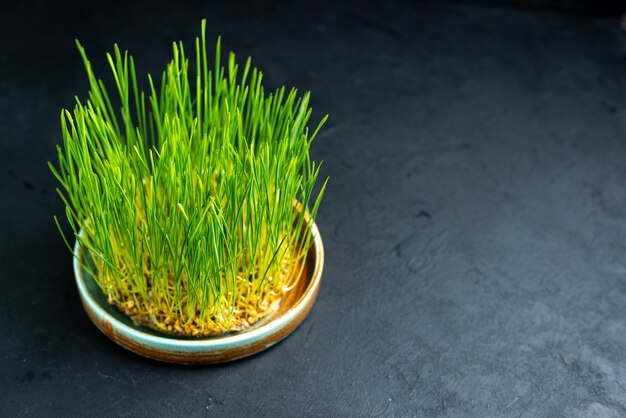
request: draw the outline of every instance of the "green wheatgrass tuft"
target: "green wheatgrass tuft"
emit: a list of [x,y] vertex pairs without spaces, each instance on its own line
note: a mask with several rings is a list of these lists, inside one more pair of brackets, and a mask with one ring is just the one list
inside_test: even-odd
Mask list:
[[[148,75],[149,94],[139,91],[133,58],[115,46],[113,55],[107,54],[122,108],[117,114],[103,82],[95,77],[82,45],[77,42],[88,75],[90,90],[87,102],[78,100],[73,112],[62,110],[61,119],[63,146],[58,147],[58,168],[48,165],[62,186],[58,191],[66,207],[66,215],[76,239],[94,260],[92,274],[110,302],[138,323],[177,335],[206,335],[241,330],[276,310],[281,300],[302,276],[303,258],[312,244],[309,227],[315,216],[326,185],[325,181],[314,199],[313,192],[320,168],[310,159],[309,148],[325,117],[310,136],[307,125],[311,112],[308,93],[298,97],[297,90],[281,88],[267,95],[262,86],[262,73],[251,66],[250,58],[240,70],[231,51],[226,68],[220,64],[220,42],[218,38],[213,69],[208,68],[204,20],[201,37],[195,40],[195,72],[192,76],[182,43],[173,43],[173,59],[166,67],[159,86]],[[90,265],[81,257],[84,269]],[[70,245],[54,217],[66,243]]]

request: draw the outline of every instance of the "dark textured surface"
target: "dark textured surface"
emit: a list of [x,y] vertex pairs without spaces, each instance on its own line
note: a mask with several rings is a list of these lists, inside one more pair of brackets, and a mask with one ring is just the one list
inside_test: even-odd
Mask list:
[[[285,3],[220,6],[197,4],[187,7],[127,6],[122,14],[107,3],[84,3],[65,8],[26,3],[0,17],[0,232],[0,323],[0,415],[15,416],[233,416],[293,416],[618,417],[626,414],[626,34],[620,29],[618,16],[604,12],[585,17],[584,2],[560,1],[576,13],[542,12],[540,7],[499,7],[488,1],[475,8],[464,2],[393,2],[357,9],[331,2],[296,6]],[[225,47],[250,56],[264,70],[268,86],[286,84],[312,90],[316,118],[330,112],[331,121],[313,148],[332,180],[318,219],[327,254],[322,290],[308,320],[285,342],[253,358],[217,367],[183,368],[147,361],[116,346],[97,331],[82,310],[72,278],[70,257],[54,227],[51,214],[63,212],[45,163],[55,157],[54,145],[60,141],[58,110],[71,106],[74,93],[84,97],[87,84],[72,39],[81,38],[101,75],[106,71],[103,53],[116,41],[133,52],[142,71],[157,72],[170,56],[170,41],[195,37],[201,16],[208,18],[209,38],[222,34]]]

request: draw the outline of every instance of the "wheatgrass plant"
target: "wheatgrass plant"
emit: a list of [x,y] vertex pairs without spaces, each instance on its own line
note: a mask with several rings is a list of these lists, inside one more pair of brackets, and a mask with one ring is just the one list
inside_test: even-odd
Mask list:
[[[63,146],[58,147],[58,167],[49,167],[62,186],[58,191],[66,207],[66,216],[75,238],[92,259],[92,275],[110,302],[137,322],[171,334],[202,336],[244,329],[277,309],[281,300],[301,278],[303,258],[312,244],[310,227],[319,206],[326,182],[313,194],[320,167],[310,159],[309,148],[325,117],[311,135],[307,126],[311,113],[308,92],[300,97],[295,89],[287,90],[283,87],[268,95],[262,85],[262,73],[251,66],[250,57],[240,70],[231,51],[225,68],[220,63],[220,39],[216,44],[214,68],[208,66],[204,20],[195,45],[195,75],[181,43],[173,43],[173,57],[158,84],[148,75],[149,94],[139,90],[133,57],[115,46],[113,55],[107,54],[121,108],[117,113],[104,83],[95,76],[82,46],[77,42],[87,73],[90,89],[87,102],[77,100],[73,112],[62,110],[61,119]],[[84,254],[76,254],[85,269],[89,267]],[[69,241],[54,217],[68,248]]]

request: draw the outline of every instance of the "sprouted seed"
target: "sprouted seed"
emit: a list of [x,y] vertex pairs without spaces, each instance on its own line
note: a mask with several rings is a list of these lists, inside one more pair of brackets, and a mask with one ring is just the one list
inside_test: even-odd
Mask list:
[[[262,85],[262,73],[251,65],[250,57],[241,68],[232,52],[222,66],[220,39],[216,44],[214,65],[209,67],[206,43],[206,21],[202,21],[201,36],[195,40],[195,57],[190,61],[181,42],[173,43],[173,57],[158,81],[147,75],[148,93],[140,90],[133,57],[115,45],[112,54],[107,54],[116,90],[109,91],[102,80],[97,79],[83,47],[76,41],[87,73],[90,90],[86,101],[77,100],[73,111],[61,111],[62,146],[58,146],[58,165],[48,164],[60,184],[58,192],[65,205],[66,216],[73,236],[94,262],[89,265],[82,254],[76,254],[112,304],[138,323],[167,333],[200,336],[242,330],[277,310],[286,293],[300,281],[304,257],[312,244],[310,226],[315,217],[327,182],[316,188],[320,165],[310,160],[310,144],[325,121],[325,116],[311,133],[307,126],[311,113],[308,93],[301,95],[294,89],[280,88],[268,95]],[[69,241],[56,217],[57,226],[70,250]]]

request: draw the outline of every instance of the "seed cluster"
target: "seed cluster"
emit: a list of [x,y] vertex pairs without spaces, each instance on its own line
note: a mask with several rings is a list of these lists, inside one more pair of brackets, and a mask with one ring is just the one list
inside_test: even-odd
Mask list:
[[[203,315],[200,303],[196,302],[195,307],[190,307],[187,302],[189,289],[184,282],[181,286],[182,303],[179,309],[174,310],[164,301],[159,302],[155,300],[155,296],[151,290],[147,292],[148,299],[144,298],[141,293],[132,291],[132,287],[127,280],[122,280],[122,286],[125,290],[117,300],[113,296],[113,287],[118,285],[110,278],[104,278],[105,288],[111,288],[107,301],[129,317],[137,324],[147,326],[158,331],[175,335],[196,336],[209,336],[228,332],[241,331],[253,325],[263,318],[272,314],[277,311],[283,298],[292,288],[285,286],[271,288],[260,297],[244,297],[237,300],[230,316],[225,317],[220,313],[230,307],[224,305],[223,310],[218,309],[210,316]],[[266,279],[271,283],[287,283],[295,280],[288,280],[287,276],[302,273],[290,267],[290,261],[287,257],[281,260],[280,280],[274,280],[273,276]],[[251,280],[240,274],[237,279],[237,286],[242,289],[242,295],[246,295],[252,292]],[[173,275],[170,275],[169,283],[172,294],[176,285]],[[147,283],[151,280],[150,276],[146,272],[145,277]]]

